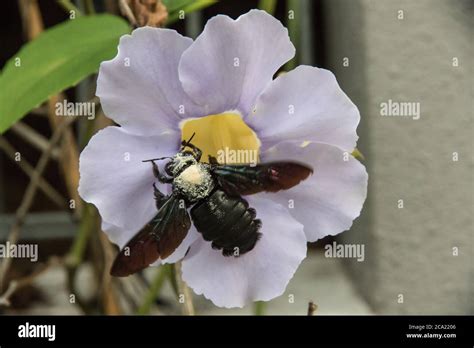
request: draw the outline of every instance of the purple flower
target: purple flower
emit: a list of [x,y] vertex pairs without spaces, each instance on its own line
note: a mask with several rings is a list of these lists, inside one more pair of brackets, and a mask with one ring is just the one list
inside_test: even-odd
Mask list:
[[[108,127],[96,134],[81,154],[79,192],[84,199],[97,207],[103,220],[103,228],[113,242],[122,247],[156,214],[152,185],[155,181],[150,163],[142,163],[144,159],[173,155],[178,152],[185,120],[213,115],[238,114],[259,140],[259,161],[296,160],[315,168],[312,176],[290,190],[245,197],[263,223],[262,236],[253,250],[239,257],[224,257],[221,252],[212,248],[193,227],[179,248],[169,257],[157,263],[171,263],[182,259],[182,275],[185,282],[198,294],[202,294],[219,307],[241,307],[252,301],[272,299],[282,294],[300,263],[305,258],[307,241],[315,241],[328,235],[335,235],[350,228],[354,219],[360,214],[366,195],[368,177],[365,168],[351,154],[358,138],[356,130],[360,117],[357,108],[339,87],[333,74],[326,70],[308,66],[301,66],[272,80],[278,68],[294,56],[296,50],[289,39],[287,31],[278,20],[263,11],[253,10],[235,20],[221,14],[209,20],[202,33],[194,42],[173,30],[145,27],[121,38],[118,54],[113,60],[101,63],[97,89],[105,113],[122,127]],[[169,192],[169,186],[158,184],[161,192]]]

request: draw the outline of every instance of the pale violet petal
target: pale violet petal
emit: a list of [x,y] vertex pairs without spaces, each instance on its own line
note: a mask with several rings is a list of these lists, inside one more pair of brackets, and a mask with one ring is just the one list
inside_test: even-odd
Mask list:
[[334,235],[349,229],[354,221],[360,214],[367,194],[368,175],[364,166],[347,152],[337,147],[319,143],[311,143],[304,147],[295,142],[283,142],[261,154],[261,161],[266,162],[284,160],[292,160],[310,165],[314,171],[313,175],[290,190],[264,194],[264,196],[287,207],[292,216],[303,224],[308,241],[312,242],[329,235]]
[[101,227],[102,231],[106,234],[110,241],[118,246],[121,251],[126,244],[139,230],[132,230],[124,228],[119,227],[102,220]]
[[262,151],[282,141],[289,140],[302,141],[312,141],[330,144],[351,151],[355,148],[358,137],[356,131],[360,118],[359,112],[357,108],[339,86],[333,73],[327,70],[308,66],[300,66],[295,69],[276,78],[263,92],[259,97],[256,104],[255,110],[246,120],[250,127],[257,133],[262,144]]
[[303,231],[303,226],[291,217],[286,208],[257,195],[247,197],[250,206],[255,208],[257,212],[257,218],[261,219],[263,224],[261,230],[262,236],[253,250],[239,257],[224,257],[220,251],[211,248],[211,243],[199,238],[190,248],[188,255],[182,260],[182,275],[185,282],[198,294],[202,294],[216,305],[222,307],[241,307],[254,301],[267,301],[283,294],[287,285],[301,262],[306,256],[306,238]]
[[184,89],[197,103],[206,106],[207,114],[216,114],[226,111],[236,109],[245,117],[253,107],[256,99],[262,91],[272,80],[274,74],[278,68],[294,56],[296,50],[290,41],[287,30],[277,19],[262,10],[252,10],[235,20],[225,15],[215,16],[208,21],[202,33],[190,47],[183,53],[179,66],[179,76]]
[[178,77],[178,65],[183,51],[191,45],[192,39],[182,36],[174,30],[146,27],[133,30],[131,35],[121,36],[117,55],[114,59],[102,63],[100,67],[96,93],[100,100],[105,114],[130,132],[142,135],[156,135],[168,129],[179,130],[179,122],[184,118],[202,116],[202,109],[195,104],[184,92]]
[[[164,133],[158,136],[146,137],[129,134],[120,127],[111,126],[100,131],[92,137],[88,144],[81,154],[79,166],[80,174],[79,193],[84,200],[95,205],[104,220],[116,226],[137,230],[149,222],[156,212],[156,208],[152,184],[157,181],[153,174],[151,162],[141,162],[147,159],[165,156],[172,156],[179,150],[180,133]],[[159,188],[163,193],[167,193],[168,187],[159,183]]]

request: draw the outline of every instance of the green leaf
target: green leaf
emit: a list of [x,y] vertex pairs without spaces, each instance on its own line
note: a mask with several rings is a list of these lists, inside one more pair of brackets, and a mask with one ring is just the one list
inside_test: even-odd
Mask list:
[[119,37],[130,31],[128,23],[118,17],[110,15],[96,15],[80,17],[63,22],[45,31],[34,40],[24,45],[6,64],[0,76],[0,135],[32,109],[59,92],[76,84],[89,75],[97,71],[101,62],[113,58],[116,54]]

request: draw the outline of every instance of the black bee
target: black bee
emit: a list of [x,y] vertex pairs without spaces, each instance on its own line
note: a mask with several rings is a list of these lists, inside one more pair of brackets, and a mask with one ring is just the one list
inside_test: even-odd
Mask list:
[[[188,208],[194,225],[206,241],[211,241],[213,248],[221,250],[224,256],[239,256],[251,251],[259,240],[262,223],[256,216],[256,212],[241,195],[248,195],[264,191],[273,192],[289,189],[308,177],[312,173],[312,169],[305,165],[291,161],[264,163],[255,166],[219,164],[214,157],[209,156],[209,163],[200,163],[202,151],[191,143],[192,137],[187,141],[183,141],[181,149],[175,156],[146,160],[151,162],[154,175],[160,182],[172,185],[172,193],[166,197],[153,183],[155,200],[158,211],[155,217],[127,243],[115,260],[111,270],[112,276],[126,276],[144,269],[161,257],[163,259],[172,254],[185,238],[191,225]],[[154,161],[170,158],[170,160],[165,166],[166,175],[162,174]]]

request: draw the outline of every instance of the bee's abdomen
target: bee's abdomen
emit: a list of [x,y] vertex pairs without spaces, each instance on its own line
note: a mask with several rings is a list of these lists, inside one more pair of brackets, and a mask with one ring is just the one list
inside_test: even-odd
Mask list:
[[248,203],[243,198],[236,196],[230,196],[220,189],[216,189],[207,198],[202,200],[191,209],[191,215],[196,229],[202,234],[204,239],[208,241],[212,241],[212,247],[221,250],[224,256],[239,256],[253,249],[261,235],[259,231],[261,227],[261,221],[256,218],[256,213],[254,209],[248,207]]

